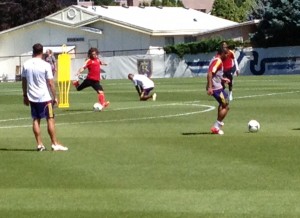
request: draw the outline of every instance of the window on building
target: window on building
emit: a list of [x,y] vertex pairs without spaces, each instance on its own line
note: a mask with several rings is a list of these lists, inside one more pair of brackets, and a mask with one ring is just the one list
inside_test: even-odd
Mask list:
[[197,41],[197,38],[194,36],[185,36],[184,38],[184,42],[187,43],[189,43]]
[[175,40],[174,37],[165,37],[165,45],[174,45],[175,44]]

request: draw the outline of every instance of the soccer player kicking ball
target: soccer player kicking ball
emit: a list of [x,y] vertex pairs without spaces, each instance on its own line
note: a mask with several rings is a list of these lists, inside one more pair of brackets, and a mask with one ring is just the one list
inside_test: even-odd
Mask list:
[[128,74],[128,79],[132,81],[139,95],[140,99],[140,101],[145,101],[151,98],[152,98],[153,101],[156,101],[156,94],[155,92],[152,96],[150,93],[154,88],[154,82],[146,76],[141,74],[137,74],[133,75],[134,74]]
[[101,84],[100,85],[100,80],[101,76],[100,75],[101,71],[100,66],[103,65],[107,65],[101,61],[98,57],[99,52],[97,48],[90,48],[88,52],[88,59],[85,63],[84,66],[79,69],[77,75],[78,76],[86,69],[88,69],[88,73],[86,78],[80,85],[78,80],[74,81],[73,80],[73,84],[77,90],[78,91],[80,91],[88,87],[91,87],[97,92],[98,96],[98,100],[99,102],[104,108],[109,106],[110,102],[109,101],[105,101],[105,97],[103,88]]
[[214,134],[218,134],[223,135],[224,133],[221,129],[224,125],[223,121],[227,114],[229,109],[228,102],[228,95],[226,91],[224,89],[222,85],[222,81],[223,82],[227,83],[231,81],[227,78],[223,78],[223,63],[222,61],[226,58],[227,52],[227,50],[221,47],[218,51],[216,56],[211,60],[208,71],[207,76],[207,94],[213,96],[219,104],[218,108],[217,119],[217,120],[211,128],[211,133]]

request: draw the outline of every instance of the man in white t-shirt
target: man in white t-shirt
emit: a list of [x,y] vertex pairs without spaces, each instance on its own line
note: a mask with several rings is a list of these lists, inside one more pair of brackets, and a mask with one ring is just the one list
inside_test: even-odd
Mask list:
[[22,69],[22,82],[23,98],[23,102],[26,106],[30,106],[31,110],[31,114],[33,121],[33,130],[34,134],[37,144],[37,150],[40,151],[47,150],[43,144],[41,136],[41,132],[40,123],[41,119],[46,118],[47,122],[48,131],[52,144],[52,150],[57,151],[65,151],[69,149],[59,144],[56,137],[55,128],[55,123],[53,109],[53,105],[57,104],[55,85],[53,79],[53,75],[52,70],[50,64],[42,59],[43,55],[43,46],[38,43],[33,46],[33,58],[25,62]]
[[132,81],[135,86],[138,93],[141,101],[145,101],[151,98],[154,102],[156,99],[156,93],[153,94],[153,95],[149,93],[154,89],[154,82],[149,78],[145,75],[139,74],[132,75],[134,74],[128,74],[128,79]]

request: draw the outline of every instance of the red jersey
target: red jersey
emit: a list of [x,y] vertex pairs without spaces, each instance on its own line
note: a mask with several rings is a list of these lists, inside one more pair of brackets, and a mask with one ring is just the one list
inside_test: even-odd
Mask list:
[[101,70],[100,65],[102,64],[100,60],[97,58],[95,59],[89,59],[86,61],[84,66],[83,67],[84,69],[88,69],[88,72],[87,79],[90,79],[96,81],[100,81],[100,74]]
[[233,68],[235,63],[234,62],[234,57],[235,59],[234,52],[232,50],[228,50],[228,52],[225,59],[223,61],[223,65],[224,71],[228,71],[232,69]]

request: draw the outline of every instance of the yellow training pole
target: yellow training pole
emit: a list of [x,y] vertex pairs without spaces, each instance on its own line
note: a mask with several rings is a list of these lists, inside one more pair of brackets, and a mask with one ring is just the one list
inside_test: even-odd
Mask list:
[[58,73],[57,77],[59,93],[59,102],[58,107],[61,108],[69,108],[69,94],[71,79],[71,57],[70,55],[66,53],[66,47],[67,46],[63,45],[62,54],[58,55]]

